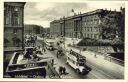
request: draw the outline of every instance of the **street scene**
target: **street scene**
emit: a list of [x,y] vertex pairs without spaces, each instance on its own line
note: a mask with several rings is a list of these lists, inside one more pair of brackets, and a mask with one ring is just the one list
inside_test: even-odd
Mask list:
[[27,2],[4,2],[4,55],[3,53],[4,58],[3,65],[4,63],[3,78],[28,78],[51,79],[124,79],[125,59],[124,47],[125,43],[124,44],[125,36],[125,3],[112,3],[97,4],[100,6],[94,6],[95,3],[55,3],[51,2],[51,3]]

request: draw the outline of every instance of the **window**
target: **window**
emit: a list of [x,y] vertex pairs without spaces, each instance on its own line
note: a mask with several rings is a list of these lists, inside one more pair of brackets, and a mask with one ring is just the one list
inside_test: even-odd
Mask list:
[[12,15],[12,25],[18,25],[19,23],[18,12],[14,12]]
[[94,38],[97,38],[97,35],[95,33]]
[[90,31],[89,28],[88,26],[88,31]]
[[85,21],[85,26],[87,24]]
[[17,33],[17,29],[13,29],[13,32],[14,34]]
[[93,38],[93,34],[92,33],[90,38]]
[[7,15],[5,20],[5,24],[8,25],[9,23],[9,16]]
[[89,34],[87,34],[88,39],[89,38]]
[[14,11],[18,11],[18,8],[14,8]]
[[92,31],[93,31],[91,26],[90,28],[92,33]]

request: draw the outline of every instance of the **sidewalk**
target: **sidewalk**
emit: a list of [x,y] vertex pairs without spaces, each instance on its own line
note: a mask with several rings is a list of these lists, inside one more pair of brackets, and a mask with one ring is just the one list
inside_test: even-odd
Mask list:
[[[89,52],[96,53],[98,55],[103,56],[104,59],[106,56],[106,60],[107,60],[114,63],[124,66],[123,62],[125,61],[123,61],[118,59],[107,55],[108,54],[103,54],[104,52],[103,53],[90,50],[88,50]],[[72,39],[70,38],[66,38],[65,44],[65,48],[67,48],[67,50],[70,50],[70,48],[68,48],[68,44],[71,44],[72,46],[73,42],[72,44]],[[77,39],[79,40],[76,40],[74,44],[78,44],[77,43],[82,39]],[[63,47],[64,49],[64,46]]]

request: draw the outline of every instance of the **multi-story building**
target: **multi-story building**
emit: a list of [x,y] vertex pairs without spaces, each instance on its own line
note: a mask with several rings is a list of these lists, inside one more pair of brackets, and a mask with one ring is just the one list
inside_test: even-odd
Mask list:
[[102,10],[97,10],[95,11],[89,12],[82,15],[82,31],[83,37],[89,37],[87,38],[98,39],[103,37],[101,36],[100,35],[102,27],[100,27],[101,22],[101,18],[100,14]]
[[4,46],[5,50],[12,50],[19,49],[23,49],[24,46],[23,45],[24,37],[23,39],[24,31],[24,8],[25,2],[5,2],[4,5]]
[[60,20],[55,20],[50,23],[50,27],[53,27],[51,28],[50,29],[50,34],[53,36],[59,36],[61,34],[60,29],[61,29],[60,26]]
[[69,17],[65,19],[65,36],[67,37],[74,38],[78,38],[82,37],[80,36],[82,25],[82,19],[80,15],[74,15],[76,16]]
[[[76,14],[73,15],[75,16],[65,17],[64,17],[59,20],[52,21],[50,24],[50,30],[51,34],[56,36],[56,34],[62,35],[66,37],[77,38],[84,38],[101,39],[107,39],[103,37],[104,28],[106,28],[108,26],[110,27],[104,30],[109,30],[109,28],[111,28],[115,27],[115,29],[118,28],[118,30],[116,30],[115,35],[118,35],[119,37],[120,33],[119,32],[120,28],[125,28],[120,26],[121,24],[121,20],[120,20],[122,16],[121,12],[106,10],[101,9],[97,9],[97,10],[81,14],[82,13]],[[113,32],[114,31],[109,31],[112,33],[108,33],[111,35]],[[117,20],[115,22],[111,21],[113,20]],[[111,20],[108,22],[107,19]],[[118,26],[113,26],[116,25]],[[108,25],[106,24],[108,23]],[[110,24],[111,26],[109,26]],[[104,24],[106,25],[103,25]]]

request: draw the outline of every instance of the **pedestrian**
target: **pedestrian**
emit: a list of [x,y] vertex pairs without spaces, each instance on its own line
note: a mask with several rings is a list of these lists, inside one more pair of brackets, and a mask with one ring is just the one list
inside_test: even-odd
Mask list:
[[59,68],[59,73],[61,76],[63,68],[61,65]]
[[66,74],[66,69],[67,68],[63,67],[63,74]]
[[72,48],[70,51],[70,54],[72,54],[73,50],[72,52]]
[[96,54],[94,56],[96,59]]
[[46,50],[44,46],[44,53],[46,53]]
[[42,49],[42,50],[45,54],[46,52],[46,50],[44,46]]
[[59,51],[57,51],[57,59],[59,56]]

